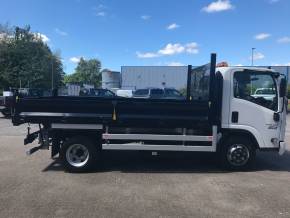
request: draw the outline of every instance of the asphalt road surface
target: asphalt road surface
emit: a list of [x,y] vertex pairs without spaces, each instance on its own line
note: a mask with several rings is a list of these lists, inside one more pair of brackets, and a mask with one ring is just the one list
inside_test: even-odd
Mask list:
[[[0,118],[0,217],[123,217],[264,217],[290,217],[290,151],[280,157],[276,152],[258,152],[255,168],[250,172],[229,172],[221,170],[217,165],[213,155],[196,153],[168,154],[155,157],[151,157],[137,152],[116,152],[104,155],[103,165],[100,172],[95,172],[84,174],[72,174],[64,172],[58,161],[50,159],[50,151],[40,151],[31,156],[26,156],[25,151],[33,146],[23,147],[23,139],[26,132],[26,126],[12,127],[10,120]],[[290,129],[287,129],[287,141],[290,142]]]

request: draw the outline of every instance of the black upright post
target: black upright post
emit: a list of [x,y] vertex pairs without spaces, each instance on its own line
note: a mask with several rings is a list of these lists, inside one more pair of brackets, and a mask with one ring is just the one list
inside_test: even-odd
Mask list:
[[214,99],[214,95],[215,89],[214,91],[215,85],[215,78],[216,62],[216,54],[214,53],[211,54],[210,71],[210,80],[209,95],[209,99],[211,103]]
[[215,84],[216,80],[215,76],[216,66],[216,54],[214,53],[211,54],[210,71],[210,79],[209,96],[209,117],[210,121],[214,126],[216,123],[217,110],[216,106],[215,91],[216,86]]
[[187,91],[186,98],[189,102],[191,99],[191,79],[192,65],[188,65],[187,81]]

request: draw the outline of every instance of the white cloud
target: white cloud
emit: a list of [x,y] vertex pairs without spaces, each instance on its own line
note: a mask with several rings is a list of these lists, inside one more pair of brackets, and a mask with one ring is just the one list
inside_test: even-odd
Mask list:
[[270,65],[275,66],[290,66],[290,62],[288,63],[283,64],[277,63],[273,63]]
[[272,35],[268,33],[261,33],[256,35],[253,37],[257,40],[263,40],[268,38]]
[[14,37],[14,35],[11,35],[10,33],[10,35],[6,33],[0,33],[0,41],[6,39],[13,39]]
[[104,5],[103,4],[99,4],[99,5],[92,8],[94,11],[94,13],[96,16],[103,17],[107,15],[108,8]]
[[186,66],[182,63],[180,62],[176,62],[175,61],[167,63],[167,66]]
[[151,16],[149,15],[143,15],[142,14],[141,19],[146,20],[152,19],[151,18]]
[[80,60],[80,58],[78,57],[71,57],[69,60],[73,63],[77,64]]
[[99,12],[98,13],[97,11],[96,16],[101,16],[102,17],[106,16],[106,12],[102,11]]
[[197,54],[199,52],[198,48],[198,44],[196,42],[193,42],[186,44],[185,48],[187,53],[193,54]]
[[40,36],[43,42],[48,42],[51,40],[44,34],[40,34]]
[[285,37],[280,38],[276,41],[279,43],[290,43],[290,37],[285,36]]
[[242,64],[237,64],[235,65],[234,66],[240,67],[245,65]]
[[[253,56],[253,59],[256,60],[260,60],[265,58],[264,54],[263,54],[259,52],[255,52]],[[248,58],[251,59],[252,59],[252,57]]]
[[196,54],[199,52],[198,45],[196,42],[192,42],[190,43],[185,44],[175,43],[176,44],[169,43],[163,48],[159,50],[156,52],[148,52],[144,53],[140,52],[136,52],[138,58],[153,58],[163,56],[167,56],[179,54],[184,53],[192,54]]
[[45,43],[49,42],[50,40],[45,34],[39,33],[34,33],[34,35],[35,37],[40,39]]
[[0,33],[0,39],[4,39],[7,35],[6,33]]
[[218,0],[216,1],[211,3],[202,9],[202,11],[204,11],[208,13],[211,13],[224,11],[234,9],[234,7],[229,0]]
[[160,56],[161,55],[156,54],[158,53],[148,52],[144,53],[138,52],[136,52],[138,58],[152,58]]
[[55,32],[60,35],[63,36],[67,36],[68,35],[67,32],[65,32],[57,28],[55,28]]
[[269,0],[269,2],[270,4],[279,2],[279,0]]
[[174,23],[173,23],[168,26],[167,27],[168,30],[173,30],[180,27],[178,24]]
[[178,43],[174,44],[168,43],[170,44],[167,44],[164,48],[159,50],[158,53],[162,55],[169,55],[178,54],[184,52],[185,48],[185,47]]
[[106,5],[100,4],[94,9],[106,9],[108,7],[104,6]]

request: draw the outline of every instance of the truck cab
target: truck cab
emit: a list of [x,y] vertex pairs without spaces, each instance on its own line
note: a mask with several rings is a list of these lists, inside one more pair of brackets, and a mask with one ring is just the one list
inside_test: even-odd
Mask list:
[[[270,69],[258,68],[223,67],[216,70],[222,74],[224,83],[223,84],[222,119],[221,127],[226,130],[245,132],[246,133],[251,134],[257,143],[259,149],[264,150],[269,149],[276,150],[280,149],[280,153],[283,153],[285,149],[285,145],[284,141],[285,137],[286,115],[286,108],[285,87],[280,87],[285,85],[285,80],[284,76]],[[271,90],[272,97],[270,98],[264,95],[257,95],[257,90]]]

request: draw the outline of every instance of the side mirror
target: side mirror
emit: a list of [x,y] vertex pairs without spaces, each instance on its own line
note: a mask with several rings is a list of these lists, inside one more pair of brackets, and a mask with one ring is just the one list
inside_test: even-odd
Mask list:
[[282,78],[280,83],[279,94],[280,92],[280,97],[285,97],[286,95],[287,86],[287,82],[285,78]]

